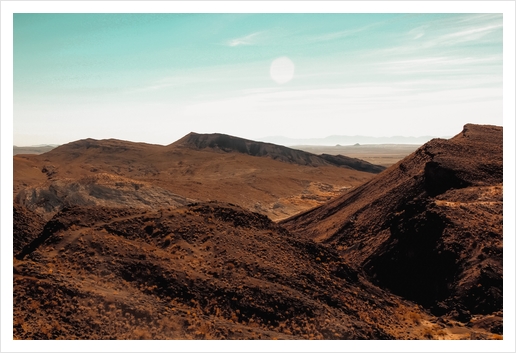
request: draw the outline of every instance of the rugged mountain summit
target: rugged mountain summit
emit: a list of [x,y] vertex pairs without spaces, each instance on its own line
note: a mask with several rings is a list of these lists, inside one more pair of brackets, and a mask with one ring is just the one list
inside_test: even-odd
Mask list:
[[467,124],[462,132],[449,140],[434,139],[403,160],[375,178],[345,195],[315,209],[285,220],[282,225],[297,234],[335,247],[343,257],[358,268],[363,268],[377,284],[429,308],[438,315],[447,314],[467,322],[475,314],[492,314],[502,310],[503,184],[502,127]]
[[307,152],[269,143],[254,141],[223,134],[198,134],[192,132],[171,145],[175,147],[179,146],[197,149],[213,149],[228,152],[236,152],[253,156],[266,156],[279,161],[296,164],[316,167],[332,165],[351,169],[373,173],[379,173],[385,169],[385,167],[375,165],[359,159],[342,156],[333,156],[325,154],[321,155],[317,155]]

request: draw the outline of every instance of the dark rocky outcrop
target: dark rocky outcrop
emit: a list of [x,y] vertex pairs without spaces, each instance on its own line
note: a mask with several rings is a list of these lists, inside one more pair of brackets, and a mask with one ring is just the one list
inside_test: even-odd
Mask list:
[[31,211],[20,205],[14,204],[13,209],[13,252],[18,253],[25,246],[34,240],[42,230],[45,224],[44,219],[39,215]]

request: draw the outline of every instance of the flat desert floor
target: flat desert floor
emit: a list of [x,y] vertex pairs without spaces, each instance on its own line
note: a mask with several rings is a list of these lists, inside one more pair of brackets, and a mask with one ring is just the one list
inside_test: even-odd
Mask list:
[[297,149],[316,154],[344,155],[349,157],[361,159],[373,164],[381,165],[387,167],[391,166],[415,151],[415,150],[421,146],[417,144],[369,144],[365,145],[356,145],[334,146],[323,146],[307,145],[291,146],[291,148]]

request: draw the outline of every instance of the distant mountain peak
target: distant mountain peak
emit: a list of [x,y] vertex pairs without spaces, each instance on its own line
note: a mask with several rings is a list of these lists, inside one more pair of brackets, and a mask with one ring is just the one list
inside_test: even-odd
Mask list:
[[[181,146],[200,149],[209,148],[217,148],[231,150],[237,150],[245,144],[255,142],[253,141],[242,138],[220,133],[212,133],[202,134],[194,132],[191,132],[172,144],[174,146]],[[245,153],[243,150],[241,152]]]
[[218,133],[204,134],[190,133],[171,145],[171,146],[198,149],[211,149],[229,153],[230,152],[235,152],[258,157],[267,157],[284,162],[302,165],[317,166],[331,165],[368,172],[377,173],[383,171],[385,167],[375,165],[359,159],[342,156],[318,155],[303,151],[275,144],[250,140],[225,134]]

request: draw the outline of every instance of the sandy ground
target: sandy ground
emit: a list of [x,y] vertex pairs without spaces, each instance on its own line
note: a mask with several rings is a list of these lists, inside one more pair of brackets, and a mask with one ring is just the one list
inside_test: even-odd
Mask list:
[[410,144],[373,144],[369,145],[332,146],[311,146],[307,145],[303,146],[291,146],[293,148],[316,154],[320,154],[343,155],[354,158],[358,158],[371,163],[388,167],[409,155],[421,146],[420,145]]

